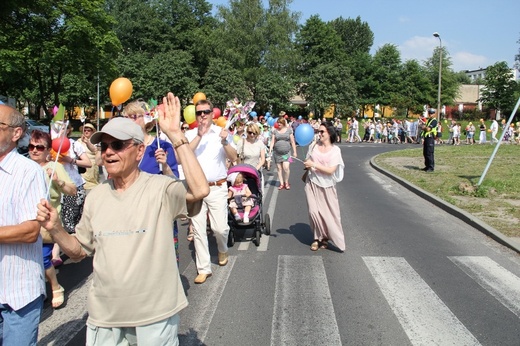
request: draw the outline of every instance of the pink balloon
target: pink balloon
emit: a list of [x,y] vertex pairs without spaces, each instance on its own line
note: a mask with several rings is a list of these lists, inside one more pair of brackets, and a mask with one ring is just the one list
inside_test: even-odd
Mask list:
[[53,109],[53,115],[56,115],[57,111],[58,113],[59,108],[55,105]]
[[213,119],[218,119],[221,115],[221,111],[220,109],[215,107],[214,109],[213,107]]

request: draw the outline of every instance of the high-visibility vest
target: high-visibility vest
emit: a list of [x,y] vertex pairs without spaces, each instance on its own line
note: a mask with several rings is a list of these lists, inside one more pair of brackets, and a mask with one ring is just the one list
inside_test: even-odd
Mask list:
[[429,131],[423,131],[422,136],[423,137],[428,137],[430,134],[434,136],[435,137],[437,133],[437,126],[433,127],[431,125],[432,122],[437,120],[433,118],[429,118],[427,122],[426,123],[426,127],[430,127],[432,129]]

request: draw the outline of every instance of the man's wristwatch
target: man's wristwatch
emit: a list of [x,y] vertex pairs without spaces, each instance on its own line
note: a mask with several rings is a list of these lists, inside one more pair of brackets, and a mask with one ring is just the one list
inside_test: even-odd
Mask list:
[[224,146],[228,145],[229,143],[227,139],[223,139],[222,141],[221,139],[221,144]]

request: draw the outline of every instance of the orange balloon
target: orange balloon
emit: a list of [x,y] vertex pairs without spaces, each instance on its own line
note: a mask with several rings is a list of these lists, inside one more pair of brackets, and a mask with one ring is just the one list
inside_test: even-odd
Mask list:
[[206,96],[205,94],[201,92],[197,92],[193,97],[193,103],[195,106],[197,102],[201,100],[206,100]]
[[128,100],[131,96],[133,91],[133,87],[131,81],[126,78],[122,77],[114,80],[111,85],[109,91],[110,97],[113,105],[116,106],[120,105]]
[[223,116],[219,117],[216,121],[216,125],[221,127],[224,128],[227,122],[227,119]]

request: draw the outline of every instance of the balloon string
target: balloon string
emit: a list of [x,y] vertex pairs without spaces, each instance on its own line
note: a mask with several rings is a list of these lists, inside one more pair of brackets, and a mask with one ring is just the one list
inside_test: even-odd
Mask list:
[[[156,135],[157,142],[157,146],[159,150],[160,147],[160,141],[159,137],[160,129],[158,119],[155,119],[156,126],[157,132],[157,137]],[[159,168],[160,172],[163,172],[163,167],[162,163],[159,163]]]
[[[66,137],[66,133],[61,134],[61,138],[56,157],[52,170],[49,181],[48,188],[47,186],[46,199],[50,201],[50,191],[52,183],[52,178],[55,172],[57,163],[58,161],[62,146],[64,141]],[[69,120],[67,120],[62,128],[58,130],[59,134],[63,129],[67,129],[68,127]]]

